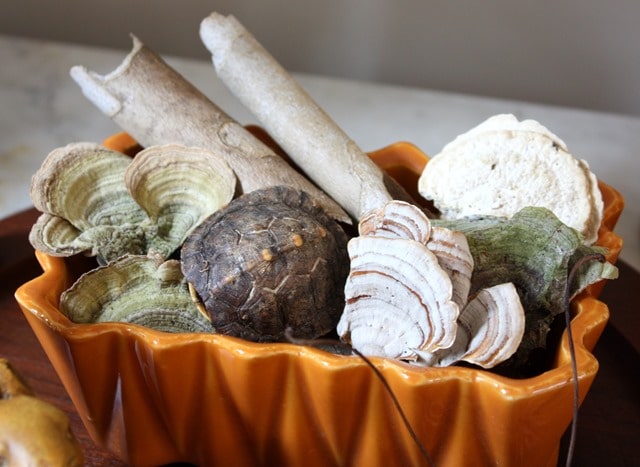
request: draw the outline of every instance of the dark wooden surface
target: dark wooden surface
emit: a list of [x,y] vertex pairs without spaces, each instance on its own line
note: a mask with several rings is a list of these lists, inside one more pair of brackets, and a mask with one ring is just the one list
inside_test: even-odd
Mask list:
[[[600,370],[579,414],[576,451],[573,466],[640,466],[640,273],[619,261],[620,278],[607,284],[601,298],[610,306],[611,319],[596,347],[595,354],[600,363]],[[27,323],[14,298],[15,288],[41,273],[27,239],[27,234],[37,215],[36,210],[28,210],[0,221],[0,356],[8,358],[41,398],[56,405],[68,414],[75,434],[83,448],[87,465],[106,466],[125,465],[95,445],[89,437],[58,377]],[[563,466],[566,453],[567,435],[562,444],[559,463]]]

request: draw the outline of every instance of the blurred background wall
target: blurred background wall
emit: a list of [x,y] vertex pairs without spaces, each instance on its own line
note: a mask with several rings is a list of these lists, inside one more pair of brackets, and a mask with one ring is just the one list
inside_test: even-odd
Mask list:
[[131,44],[128,34],[132,32],[158,53],[209,60],[209,56],[199,40],[198,29],[201,19],[213,11],[235,15],[285,67],[293,71],[521,100],[629,114],[640,116],[640,0],[542,0],[532,1],[496,0],[182,0],[111,0],[107,2],[86,0],[21,0],[3,2],[0,18],[0,33],[49,39],[129,50]]

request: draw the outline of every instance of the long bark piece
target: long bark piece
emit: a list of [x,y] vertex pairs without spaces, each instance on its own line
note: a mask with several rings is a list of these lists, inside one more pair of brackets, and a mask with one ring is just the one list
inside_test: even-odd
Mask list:
[[236,173],[241,193],[273,185],[288,185],[307,192],[316,198],[330,216],[342,222],[351,222],[349,216],[338,204],[291,167],[271,149],[223,111],[137,38],[133,36],[133,46],[131,51],[117,68],[104,77],[81,66],[74,66],[71,70],[71,75],[91,102],[144,146],[172,143],[208,148],[221,154]]
[[359,219],[372,209],[381,206],[393,197],[386,188],[384,174],[314,101],[307,93],[234,17],[213,13],[202,21],[200,29],[201,39],[211,53],[214,67],[219,77],[237,98],[248,108],[302,170],[354,217]]

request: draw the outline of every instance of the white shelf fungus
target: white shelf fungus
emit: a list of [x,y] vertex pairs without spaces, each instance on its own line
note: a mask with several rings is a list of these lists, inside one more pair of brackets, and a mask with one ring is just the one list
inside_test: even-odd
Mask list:
[[350,240],[348,247],[351,261],[351,269],[345,287],[345,308],[337,328],[339,336],[364,355],[396,358],[432,365],[451,364],[464,359],[485,367],[491,367],[505,360],[517,350],[524,331],[524,311],[512,283],[483,290],[468,301],[474,262],[464,234],[441,227],[432,227],[428,218],[419,208],[400,201],[392,201],[363,217],[359,227],[361,235]]
[[579,160],[569,153],[566,144],[542,125],[532,120],[519,121],[512,115],[503,114],[494,116],[455,139],[429,161],[419,180],[419,192],[424,198],[432,200],[445,219],[454,219],[471,216],[488,215],[508,218],[523,208],[528,206],[545,207],[550,210],[562,221],[582,234],[587,245],[595,241],[602,218],[603,202],[596,178],[585,161]]

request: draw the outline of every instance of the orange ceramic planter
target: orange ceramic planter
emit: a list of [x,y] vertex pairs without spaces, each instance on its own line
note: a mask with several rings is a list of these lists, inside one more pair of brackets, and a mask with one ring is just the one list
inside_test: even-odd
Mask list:
[[[72,399],[93,440],[134,465],[157,465],[180,461],[203,465],[246,466],[270,465],[291,466],[392,466],[425,465],[382,383],[360,358],[330,354],[314,348],[289,344],[256,344],[221,335],[168,334],[124,323],[74,324],[58,311],[59,295],[76,276],[77,259],[62,259],[36,253],[45,273],[17,289],[16,298]],[[573,380],[566,332],[552,368],[536,377],[515,380],[481,370],[459,367],[421,369],[386,359],[372,359],[391,386],[417,434],[437,466],[484,465],[555,466],[560,439],[572,420]],[[573,301],[573,328],[581,398],[585,397],[599,366],[591,351],[608,320],[608,307],[596,299],[602,284],[596,284]],[[428,158],[412,144],[398,143],[370,154],[373,159],[411,189]],[[623,241],[611,231],[624,205],[620,194],[609,186],[600,184],[607,205],[598,243],[610,249],[609,261],[615,261]]]

